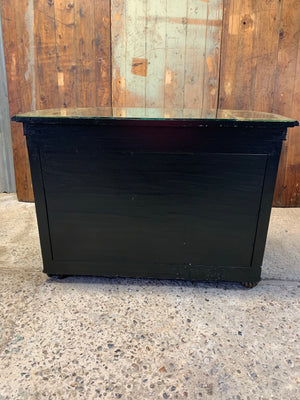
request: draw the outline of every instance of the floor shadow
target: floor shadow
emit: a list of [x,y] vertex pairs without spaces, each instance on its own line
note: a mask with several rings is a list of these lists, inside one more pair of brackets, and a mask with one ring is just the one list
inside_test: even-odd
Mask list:
[[186,280],[158,279],[133,278],[113,277],[76,276],[56,276],[54,275],[47,280],[47,282],[54,282],[64,284],[64,283],[81,284],[91,284],[108,285],[125,286],[146,287],[144,286],[163,287],[174,287],[207,289],[234,290],[245,290],[243,291],[254,290],[246,288],[237,282],[195,281]]

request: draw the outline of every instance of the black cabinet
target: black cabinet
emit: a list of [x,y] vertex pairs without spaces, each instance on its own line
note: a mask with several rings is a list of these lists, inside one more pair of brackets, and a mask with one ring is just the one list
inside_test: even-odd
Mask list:
[[282,141],[285,137],[287,127],[297,125],[296,121],[270,114],[216,110],[212,112],[180,110],[175,111],[130,109],[104,109],[44,110],[16,116],[15,120],[23,122],[28,146],[45,272],[49,274],[145,277],[256,282],[260,279],[261,267]]

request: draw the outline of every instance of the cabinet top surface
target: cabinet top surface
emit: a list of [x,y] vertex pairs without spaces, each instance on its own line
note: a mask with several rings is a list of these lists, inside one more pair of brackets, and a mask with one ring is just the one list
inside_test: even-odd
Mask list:
[[131,121],[137,123],[144,121],[152,122],[159,121],[178,125],[182,125],[188,121],[190,125],[199,126],[201,123],[207,126],[222,126],[222,122],[227,126],[260,126],[278,124],[285,127],[300,125],[297,121],[280,115],[262,112],[241,110],[228,110],[214,109],[210,110],[196,109],[177,109],[155,108],[136,108],[114,107],[102,107],[98,108],[63,108],[38,110],[16,115],[12,119],[13,121],[29,123],[79,123],[82,121],[93,123],[110,123],[117,122],[120,124]]

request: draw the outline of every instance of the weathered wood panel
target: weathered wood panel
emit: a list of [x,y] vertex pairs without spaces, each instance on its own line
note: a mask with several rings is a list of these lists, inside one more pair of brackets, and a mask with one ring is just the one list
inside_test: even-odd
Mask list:
[[[34,64],[33,53],[33,27],[32,12],[33,6],[31,0],[19,0],[17,8],[13,1],[4,0],[0,3],[1,8],[4,48],[6,64],[7,83],[9,95],[9,107],[11,116],[19,112],[30,110],[35,107],[35,99],[33,95],[34,83],[34,77],[32,68]],[[33,195],[28,156],[22,129],[21,124],[11,123],[14,164],[17,194],[19,200],[28,201],[33,201]]]
[[[222,30],[223,6],[223,1],[213,0],[215,1],[208,1],[208,11],[206,25],[206,36],[205,61],[206,59],[203,83],[203,98],[202,107],[206,109],[213,109],[218,107],[219,83],[220,53]],[[190,60],[186,61],[190,63]]]
[[[110,1],[80,0],[17,0],[17,7],[15,2],[5,0],[1,2],[7,77],[11,115],[36,109],[63,107],[79,107],[111,105],[110,46]],[[12,122],[12,131],[17,192],[19,200],[32,201],[33,197],[29,165],[26,147],[21,126]]]
[[203,2],[192,0],[186,0],[179,2],[167,0],[154,0],[150,2],[143,0],[126,0],[122,2],[112,0],[112,14],[113,84],[112,88],[113,106],[138,106],[174,108],[190,107],[195,108],[209,108],[217,106],[218,96],[219,65],[221,36],[222,14],[222,0],[211,0]]
[[57,62],[58,89],[59,103],[61,107],[76,107],[77,99],[76,93],[77,91],[76,72],[78,68],[76,56],[76,48],[77,43],[75,33],[75,1],[53,0],[55,12],[56,40]]
[[96,106],[111,106],[111,101],[112,92],[111,88],[112,84],[111,69],[111,12],[110,0],[103,0],[99,1],[94,1],[94,11],[95,15],[94,20],[94,39],[93,39],[95,47],[95,82],[94,82],[96,89]]
[[126,40],[124,32],[125,26],[126,11],[125,6],[125,1],[115,0],[111,0],[111,20],[112,27],[111,32],[113,65],[112,70],[112,105],[122,107],[126,105],[126,82],[125,78],[126,72]]
[[86,107],[95,106],[96,102],[95,70],[95,42],[94,38],[95,26],[95,3],[90,1],[82,0],[76,0],[74,8],[75,8],[75,49],[77,58],[76,67],[76,103],[78,107]]
[[[282,9],[280,22],[278,52],[275,88],[273,111],[282,114],[300,119],[300,103],[299,99],[300,83],[299,75],[300,71],[300,2],[295,0],[291,1],[284,0],[282,3]],[[294,132],[290,129],[288,135],[288,140],[284,142],[280,166],[280,172],[278,176],[274,200],[274,205],[285,206],[300,206],[300,153],[299,148],[300,144],[299,133],[299,128],[295,128]]]
[[[226,109],[250,109],[259,111],[274,112],[299,119],[299,113],[293,103],[298,99],[292,94],[300,91],[299,83],[296,79],[296,68],[300,29],[300,3],[296,0],[289,1],[269,0],[248,0],[243,2],[236,0],[224,0],[224,12],[219,97],[219,107]],[[284,142],[273,205],[279,206],[300,205],[298,193],[298,203],[295,189],[299,183],[299,175],[295,172],[300,164],[300,159],[295,151],[297,138],[297,128],[289,136],[289,142]]]
[[186,40],[187,28],[187,13],[188,1],[175,2],[171,0],[167,0],[166,38],[165,59],[164,103],[165,108],[183,108],[184,91],[185,65],[186,48],[187,44]]
[[45,109],[59,107],[58,75],[57,64],[56,33],[55,10],[53,1],[34,0],[34,21],[35,61],[36,96],[36,105],[37,109]]
[[[286,165],[285,180],[282,204],[289,207],[300,206],[300,129],[298,126],[294,131],[290,129],[288,136],[287,159]],[[286,29],[293,38],[293,42],[287,63],[291,64],[292,63],[295,68],[291,77],[293,80],[294,85],[292,95],[292,106],[290,115],[295,116],[300,120],[300,4],[298,1],[293,8],[293,19],[297,20],[295,22],[296,30],[290,28]],[[298,40],[298,47],[296,44]]]
[[224,13],[220,79],[220,92],[219,107],[225,109],[251,109],[268,112],[272,111],[276,72],[279,26],[278,18],[280,14],[281,4],[278,0],[248,0],[244,1],[234,0],[224,0]]
[[[147,60],[151,60],[150,64],[148,63],[147,73],[145,77],[146,87],[146,107],[152,108],[153,107],[157,107],[161,108],[164,107],[164,92],[165,70],[166,38],[166,28],[167,4],[165,0],[147,1],[147,18],[146,41],[147,44],[146,49]],[[151,42],[155,43],[155,46],[148,46]],[[112,23],[112,29],[114,26],[112,21]]]
[[186,59],[190,61],[186,63],[185,68],[184,104],[185,108],[194,108],[201,109],[203,105],[204,89],[204,81],[206,61],[205,57],[206,47],[205,49],[206,42],[205,40],[207,28],[206,24],[202,23],[196,23],[197,18],[207,22],[208,10],[208,2],[200,2],[196,1],[190,1],[190,6],[187,11],[187,17],[190,22],[187,26],[186,40],[189,45],[186,50]]
[[[126,49],[125,58],[125,71],[126,87],[130,89],[130,93],[126,94],[126,105],[134,107],[145,107],[146,89],[146,82],[145,77],[147,73],[148,60],[146,58],[146,6],[147,0],[140,0],[138,1],[126,1],[125,4],[126,9],[125,24]],[[134,86],[135,91],[131,90]],[[137,92],[137,96],[133,95]]]

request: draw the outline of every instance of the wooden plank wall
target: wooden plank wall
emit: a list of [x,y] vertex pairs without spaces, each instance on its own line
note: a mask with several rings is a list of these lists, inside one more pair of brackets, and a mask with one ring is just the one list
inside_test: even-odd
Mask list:
[[[18,6],[10,0],[2,0],[2,20],[11,115],[37,108],[103,106],[132,106],[149,107],[232,108],[274,112],[300,119],[300,0],[100,0],[17,0]],[[289,132],[289,139],[284,145],[274,201],[276,206],[300,206],[300,128],[295,128]],[[33,200],[28,160],[21,127],[13,123],[13,145],[18,196],[20,200]]]
[[[296,0],[224,0],[224,10],[219,97],[219,107],[227,109],[251,109],[259,111],[272,112],[295,118],[300,121],[300,2]],[[274,206],[300,206],[300,127],[295,127],[288,132],[288,141],[284,142],[274,199]]]
[[112,0],[112,74],[113,78],[112,93],[112,102],[114,106],[131,106],[177,108],[187,107],[192,108],[217,108],[218,98],[220,48],[222,28],[222,13],[223,9],[222,0],[199,1],[195,0],[183,0],[179,1],[169,0]]
[[[36,109],[62,107],[111,106],[110,4],[109,0],[96,1],[92,0],[1,0],[1,10],[9,97],[10,115]],[[25,201],[33,201],[33,196],[29,165],[25,142],[21,125],[12,122],[12,134],[16,182],[18,199]]]

